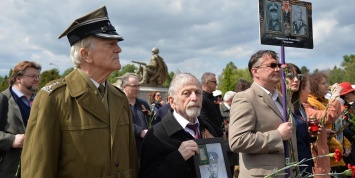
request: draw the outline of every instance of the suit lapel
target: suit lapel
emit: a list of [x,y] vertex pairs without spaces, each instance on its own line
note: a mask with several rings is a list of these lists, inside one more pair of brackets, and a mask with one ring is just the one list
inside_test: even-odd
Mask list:
[[[283,119],[283,117],[281,113],[272,99],[265,91],[255,84],[253,83],[251,87],[259,97],[261,97],[266,104],[279,116],[282,121]],[[282,102],[280,102],[280,103],[282,107]]]

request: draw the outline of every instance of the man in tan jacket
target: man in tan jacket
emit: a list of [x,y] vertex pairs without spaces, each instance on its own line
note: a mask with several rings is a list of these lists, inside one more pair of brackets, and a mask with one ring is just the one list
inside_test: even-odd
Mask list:
[[[291,135],[294,131],[291,122],[283,122],[282,107],[282,102],[275,87],[281,80],[281,70],[277,55],[274,51],[266,50],[262,50],[252,55],[248,65],[252,77],[254,82],[250,88],[245,91],[237,93],[234,97],[231,109],[229,132],[229,144],[233,152],[239,152],[239,158],[240,170],[239,177],[245,178],[258,177],[263,177],[273,173],[277,170],[286,166],[284,142],[291,139],[292,136],[295,141],[295,135]],[[296,173],[292,170],[290,170],[293,175]]]
[[123,39],[111,24],[107,16],[106,6],[76,20],[60,37],[67,36],[72,47],[71,59],[77,69],[70,73],[65,78],[51,82],[41,89],[34,101],[28,124],[22,156],[22,177],[26,178],[83,177],[87,178],[108,177],[115,177],[136,178],[138,173],[138,162],[130,110],[125,94],[106,80],[113,71],[121,69],[119,54],[122,50],[117,43]]

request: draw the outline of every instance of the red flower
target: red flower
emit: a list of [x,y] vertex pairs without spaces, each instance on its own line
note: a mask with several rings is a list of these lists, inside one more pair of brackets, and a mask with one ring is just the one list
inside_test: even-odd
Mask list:
[[334,154],[335,162],[339,162],[342,158],[342,155],[339,149],[337,148],[336,147]]
[[353,113],[352,109],[349,109],[348,111],[351,115]]
[[352,165],[348,164],[348,169],[350,169],[352,173],[352,178],[355,178],[355,166],[350,166]]

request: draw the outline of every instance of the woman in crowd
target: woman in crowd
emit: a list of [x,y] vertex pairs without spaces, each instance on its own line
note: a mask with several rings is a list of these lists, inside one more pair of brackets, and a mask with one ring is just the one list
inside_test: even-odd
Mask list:
[[[295,65],[291,63],[288,63],[286,68],[284,68],[286,81],[286,86],[288,98],[289,102],[288,103],[291,109],[290,113],[292,117],[296,127],[296,134],[297,142],[292,144],[297,144],[298,157],[298,161],[305,159],[310,159],[312,156],[310,147],[311,139],[310,135],[308,131],[307,116],[300,100],[301,94],[302,92],[301,87],[304,86],[305,80],[302,80],[303,76],[300,69]],[[308,167],[300,167],[300,171],[304,171],[312,174],[312,169],[314,165],[313,161],[311,160],[304,163]],[[278,89],[281,91],[279,85]],[[307,173],[303,174],[304,175]]]
[[[324,117],[324,127],[315,143],[311,145],[313,157],[320,155],[325,155],[329,153],[328,140],[328,136],[327,132],[331,132],[332,125],[335,121],[343,112],[344,108],[338,98],[343,88],[338,84],[334,84],[331,90],[332,94],[329,100],[324,97],[328,91],[327,78],[325,74],[317,72],[309,76],[309,78],[306,83],[302,92],[301,101],[305,110],[307,114],[308,119],[316,119],[320,124]],[[315,164],[314,169],[314,174],[325,174],[330,173],[331,163],[329,157],[324,157],[313,160]],[[330,137],[331,141],[329,142],[336,144],[337,142],[337,147],[342,151],[343,149],[341,145],[334,137]],[[343,160],[342,160],[336,164],[344,164]],[[331,159],[333,165],[335,162],[334,158]],[[333,150],[329,150],[333,153],[335,149],[333,146]]]
[[162,96],[160,92],[158,91],[156,91],[151,94],[149,100],[150,98],[150,105],[151,103],[150,112],[150,127],[161,121],[160,119],[158,120],[157,114],[158,110],[162,107],[163,100],[162,102]]

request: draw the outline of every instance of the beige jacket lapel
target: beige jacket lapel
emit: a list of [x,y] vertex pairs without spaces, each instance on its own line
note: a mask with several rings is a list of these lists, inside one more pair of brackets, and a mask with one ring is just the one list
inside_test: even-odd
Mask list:
[[[266,92],[257,85],[254,82],[251,87],[259,97],[262,97],[264,102],[279,116],[282,121],[283,119],[283,117],[281,113],[272,99]],[[282,107],[282,102],[280,100],[280,95],[278,98],[281,105]]]

